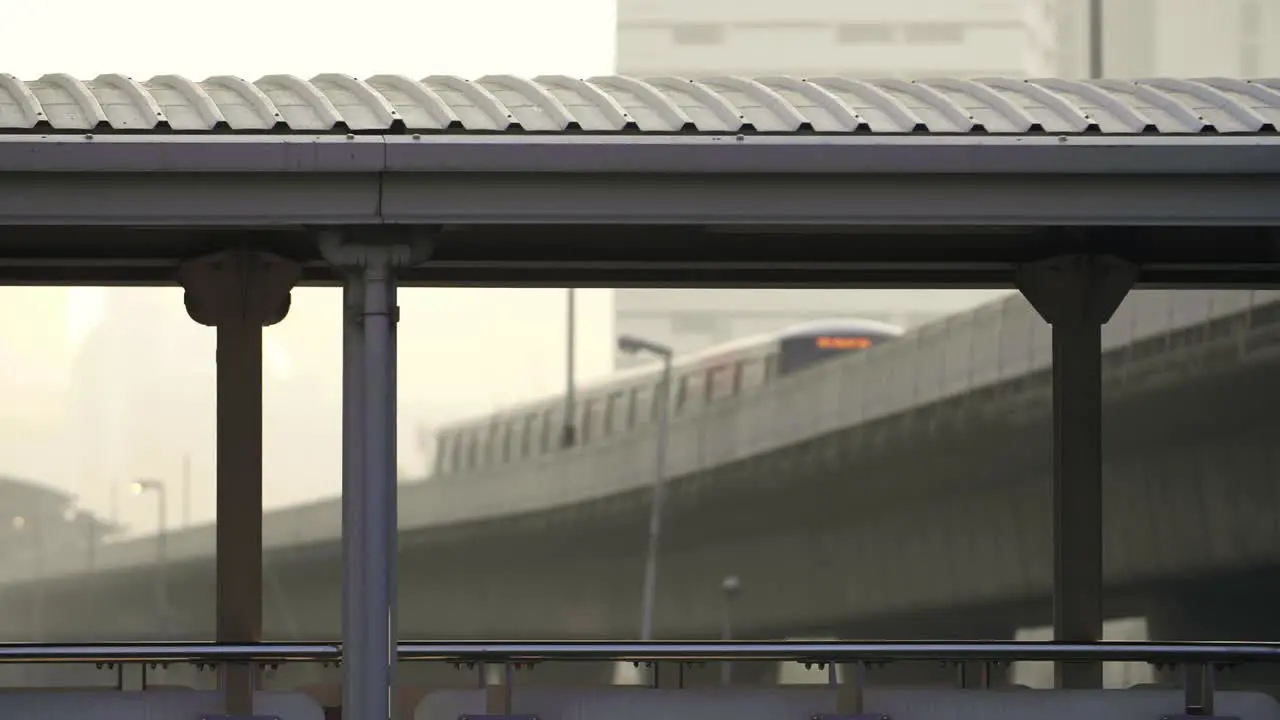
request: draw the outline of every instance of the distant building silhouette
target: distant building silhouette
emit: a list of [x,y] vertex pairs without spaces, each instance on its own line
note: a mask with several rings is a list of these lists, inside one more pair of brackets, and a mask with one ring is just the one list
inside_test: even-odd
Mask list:
[[[101,323],[87,335],[73,362],[67,413],[69,442],[76,450],[76,464],[85,497],[99,507],[110,504],[112,491],[141,476],[178,480],[183,455],[190,452],[200,460],[206,460],[213,441],[214,331],[194,323],[186,315],[179,289],[111,288],[106,291]],[[148,531],[155,522],[142,522]]]
[[93,546],[100,543],[115,530],[110,523],[94,515],[82,513],[75,507],[75,498],[69,493],[31,481],[8,476],[0,476],[0,546],[0,577],[35,566],[45,558],[78,550],[85,552],[86,563],[92,561]]
[[[67,471],[62,435],[67,366],[64,346],[58,342],[58,334],[49,328],[33,331],[34,322],[14,324],[8,316],[0,325],[0,396],[5,399],[0,405],[0,475],[38,477],[43,481],[58,482]],[[50,324],[61,319],[58,308],[46,308]],[[18,307],[34,298],[19,295],[12,298]],[[16,311],[10,316],[24,314]]]
[[[158,478],[168,484],[169,515],[175,527],[182,515],[181,474],[184,455],[192,458],[191,506],[197,523],[207,522],[216,496],[216,329],[199,325],[186,316],[180,289],[111,289],[107,293],[102,322],[86,337],[73,366],[70,411],[80,476],[95,479],[94,503],[109,503],[113,485],[116,493],[138,477]],[[264,348],[264,502],[269,506],[306,500],[339,490],[341,417],[336,373],[331,385],[312,375],[288,378],[270,355],[288,353],[287,348]],[[143,533],[154,532],[156,520],[153,504],[121,499],[120,509],[130,528]]]

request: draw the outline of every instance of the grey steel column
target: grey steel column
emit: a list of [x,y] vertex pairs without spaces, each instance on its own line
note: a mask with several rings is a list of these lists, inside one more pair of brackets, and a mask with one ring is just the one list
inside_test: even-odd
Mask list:
[[385,526],[389,551],[387,562],[387,595],[391,603],[388,617],[391,666],[390,678],[389,717],[397,719],[393,689],[397,683],[398,657],[396,650],[399,637],[398,626],[398,540],[399,536],[398,519],[398,486],[399,482],[398,445],[398,325],[399,318],[398,293],[393,264],[386,288],[386,300],[389,316],[388,366],[384,376],[389,384],[387,396],[390,400],[389,423],[391,490],[386,499],[388,504],[386,512],[390,520]]
[[[263,253],[227,252],[189,261],[182,266],[179,276],[188,313],[197,323],[217,327],[217,449],[217,523],[216,528],[217,640],[225,642],[256,642],[262,637],[262,328],[281,321],[289,311],[290,291],[301,271],[295,263]],[[257,678],[252,665],[229,665],[224,672],[225,709],[231,715],[251,715]]]
[[[1111,257],[1069,256],[1023,266],[1017,273],[1017,286],[1040,315],[1053,326],[1053,494],[1054,574],[1053,607],[1055,641],[1094,642],[1101,640],[1103,617],[1102,604],[1103,550],[1102,546],[1101,363],[1101,326],[1110,318],[1136,279],[1136,269],[1130,264]],[[1102,666],[1096,663],[1056,663],[1055,686],[1072,689],[1101,688]]]
[[[363,635],[359,630],[367,611],[362,603],[366,579],[359,534],[354,531],[360,527],[364,513],[362,484],[364,462],[363,441],[364,328],[363,323],[364,299],[364,278],[361,270],[347,272],[343,289],[344,299],[343,349],[342,520],[343,537],[342,550],[342,632],[344,655],[347,659],[367,656]],[[343,703],[344,707],[361,707],[366,703],[361,699],[365,686],[355,680],[356,676],[344,670]]]
[[381,720],[389,717],[391,705],[391,686],[395,647],[391,637],[396,601],[391,591],[394,581],[396,509],[395,419],[396,405],[394,375],[396,369],[394,353],[394,306],[389,300],[395,289],[389,255],[383,252],[369,252],[364,270],[363,423],[363,489],[362,516],[355,530],[360,539],[360,562],[365,565],[364,613],[359,626],[361,657],[352,656],[352,672],[357,673],[363,682],[353,684],[360,694],[360,705],[352,707],[354,719]]
[[396,269],[422,262],[429,248],[425,242],[409,245],[346,245],[338,232],[324,232],[319,241],[325,259],[349,273],[344,298],[348,315],[344,332],[343,656],[343,716],[363,720],[385,720],[391,716],[396,643],[396,572],[397,514],[396,415]]

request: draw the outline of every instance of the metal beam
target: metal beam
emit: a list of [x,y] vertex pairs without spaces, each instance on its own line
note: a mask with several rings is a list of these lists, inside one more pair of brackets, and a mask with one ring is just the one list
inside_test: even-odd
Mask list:
[[1079,133],[870,134],[739,135],[729,142],[720,134],[683,134],[652,136],[577,134],[439,135],[428,138],[390,135],[260,135],[0,134],[0,167],[10,174],[125,173],[269,174],[273,175],[419,173],[455,178],[478,174],[663,174],[872,175],[987,174],[1061,176],[1080,174],[1141,176],[1151,174],[1271,173],[1276,166],[1280,140],[1274,132],[1190,134],[1181,126],[1176,132],[1133,134],[1136,127],[1112,134]]
[[[435,232],[436,250],[431,263],[397,273],[400,285],[576,287],[1012,287],[1015,267],[1044,257],[1089,252],[1098,246],[1143,267],[1142,287],[1260,287],[1280,284],[1280,232],[1273,226],[1160,225],[1054,228],[977,226],[870,228],[862,225],[786,226],[665,225],[555,224],[454,225]],[[168,284],[183,258],[249,245],[296,260],[302,267],[301,283],[340,286],[343,277],[323,260],[303,227],[162,229],[26,226],[0,228],[0,284]],[[347,232],[365,235],[379,230],[348,225]]]
[[[1129,175],[1099,168],[1041,174],[959,172],[808,174],[741,172],[723,175],[679,173],[309,173],[0,173],[0,226],[109,227],[298,228],[329,225],[582,224],[833,226],[865,228],[903,228],[1185,225],[1224,227],[1280,224],[1280,207],[1268,201],[1280,188],[1280,144],[1274,154],[1254,147],[1253,154],[1199,173],[1153,167],[1146,175]],[[1096,151],[1098,158],[1110,158],[1111,151]]]
[[[397,284],[401,287],[483,287],[563,288],[567,285],[583,288],[741,289],[746,288],[807,289],[1014,289],[1015,262],[984,266],[962,265],[951,266],[853,267],[833,263],[823,267],[742,267],[718,268],[714,264],[694,265],[676,263],[639,265],[602,263],[593,268],[553,264],[512,267],[495,264],[442,265],[405,272]],[[9,266],[0,258],[0,286],[169,286],[173,274],[170,267],[102,268],[94,262]],[[1260,263],[1252,266],[1142,265],[1143,275],[1135,289],[1173,289],[1256,290],[1280,288],[1280,266]],[[304,265],[301,286],[341,287],[328,269]]]

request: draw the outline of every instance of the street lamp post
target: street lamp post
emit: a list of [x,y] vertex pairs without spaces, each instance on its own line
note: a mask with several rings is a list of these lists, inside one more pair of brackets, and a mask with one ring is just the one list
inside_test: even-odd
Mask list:
[[191,454],[187,453],[183,455],[182,464],[182,515],[181,519],[182,523],[181,527],[185,529],[190,527],[191,523],[191,484],[192,479],[191,464]]
[[576,441],[575,411],[576,401],[576,374],[575,370],[576,330],[576,292],[574,288],[567,288],[566,323],[566,383],[564,416],[562,430],[561,445],[565,448],[572,447]]
[[63,512],[63,520],[75,530],[77,523],[84,523],[86,535],[84,536],[87,569],[91,574],[95,568],[94,546],[96,541],[94,519],[92,514],[76,507],[75,503],[66,507]]
[[91,514],[83,514],[83,516],[86,526],[86,559],[88,570],[91,574],[96,572],[97,568],[97,547],[100,541],[98,533],[99,530],[96,518]]
[[[721,640],[727,642],[733,640],[732,625],[732,616],[733,602],[740,590],[740,581],[736,575],[729,575],[724,578],[721,585],[723,596],[723,610]],[[723,661],[721,668],[721,684],[728,687],[731,683],[732,664],[728,661]]]
[[147,493],[155,493],[157,501],[157,522],[158,520],[156,567],[157,576],[156,587],[156,595],[161,632],[163,636],[167,631],[168,610],[167,581],[167,501],[166,486],[161,480],[143,479],[131,483],[131,489],[134,494],[140,496]]
[[[95,593],[97,589],[94,585],[97,573],[96,548],[98,541],[96,517],[90,512],[78,507],[74,501],[63,508],[62,519],[67,525],[70,535],[60,532],[58,536],[60,545],[66,540],[70,541],[71,548],[78,550],[78,542],[84,541],[86,571],[89,578],[89,590],[83,593],[85,618],[93,617],[96,602]],[[83,537],[76,537],[76,533],[84,531]]]
[[1103,52],[1104,48],[1103,31],[1103,0],[1090,0],[1089,7],[1089,75],[1091,79],[1100,79],[1103,74]]
[[28,546],[29,556],[32,560],[34,582],[30,584],[31,590],[29,598],[29,616],[35,641],[43,641],[43,628],[44,554],[43,539],[40,527],[40,518],[38,512],[32,523],[25,516],[16,516],[12,518],[11,525],[14,531],[22,535],[24,540],[22,544]]
[[671,383],[673,351],[670,347],[629,335],[619,336],[617,343],[619,350],[628,354],[647,353],[657,356],[663,363],[662,375],[656,393],[658,416],[653,493],[649,526],[642,601],[641,641],[652,640],[652,629],[657,577],[657,562],[662,518],[665,471],[669,429]]

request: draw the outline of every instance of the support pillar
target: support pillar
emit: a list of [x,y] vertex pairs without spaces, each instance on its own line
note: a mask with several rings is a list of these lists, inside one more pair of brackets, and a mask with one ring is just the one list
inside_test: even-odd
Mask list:
[[398,321],[396,270],[422,262],[428,249],[424,242],[394,245],[345,243],[338,232],[325,232],[320,239],[322,256],[344,272],[343,439],[343,601],[342,624],[343,658],[343,717],[364,720],[384,720],[392,716],[397,635],[397,551],[398,529],[396,458],[396,325]]
[[[1102,636],[1102,569],[1101,344],[1101,326],[1108,321],[1136,280],[1136,267],[1119,259],[1103,256],[1064,256],[1022,266],[1017,272],[1016,283],[1022,293],[1052,329],[1053,417],[1053,524],[1054,552],[1053,623],[1055,640],[1067,642],[1098,642]],[[1102,665],[1098,663],[1056,663],[1054,684],[1060,688],[1102,688]]]
[[[217,476],[216,572],[217,634],[218,642],[250,643],[262,640],[263,587],[262,528],[262,328],[282,321],[289,309],[291,290],[301,271],[295,263],[266,253],[231,251],[184,262],[178,274],[188,314],[198,323],[217,328],[216,472]],[[230,715],[252,715],[257,676],[252,664],[226,666],[223,676],[226,710]]]

